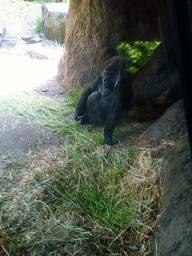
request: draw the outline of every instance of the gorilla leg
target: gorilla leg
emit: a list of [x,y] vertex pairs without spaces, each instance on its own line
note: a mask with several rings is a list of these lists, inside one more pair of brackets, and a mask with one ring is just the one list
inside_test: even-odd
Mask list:
[[104,144],[111,145],[113,145],[117,142],[114,142],[113,137],[113,132],[115,127],[120,120],[121,119],[122,109],[120,90],[115,90],[113,93],[113,97],[112,97],[110,106],[107,117],[106,118],[104,129]]

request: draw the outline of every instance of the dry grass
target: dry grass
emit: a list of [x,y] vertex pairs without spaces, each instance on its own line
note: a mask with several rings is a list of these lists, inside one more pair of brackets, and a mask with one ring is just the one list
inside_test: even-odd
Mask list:
[[[72,114],[79,93],[73,93],[63,105],[51,100],[41,99],[27,95],[11,99],[0,100],[0,115],[22,116],[39,125],[49,127],[63,138],[63,147],[51,147],[44,151],[31,155],[20,161],[10,163],[4,171],[0,181],[0,254],[5,255],[23,256],[28,255],[35,256],[52,255],[83,256],[98,256],[152,255],[153,251],[152,244],[153,233],[161,194],[161,190],[157,182],[159,173],[160,160],[151,156],[150,149],[142,148],[138,143],[137,134],[143,129],[141,125],[135,124],[129,125],[128,130],[129,138],[123,138],[122,144],[111,147],[101,145],[103,135],[102,130],[89,127],[82,127],[69,118],[65,118]],[[0,13],[10,33],[20,36],[26,29],[31,21],[39,15],[40,5],[17,0],[1,0],[1,6]],[[122,126],[117,133],[122,134],[127,134],[127,127]],[[37,12],[33,10],[35,5],[37,8]],[[27,8],[33,5],[31,11]]]
[[[161,194],[161,190],[157,182],[159,169],[159,160],[152,157],[149,149],[141,148],[137,141],[137,135],[132,133],[137,124],[129,125],[129,139],[125,138],[123,143],[114,147],[102,146],[102,130],[98,129],[93,131],[91,127],[81,127],[69,118],[64,124],[60,119],[63,114],[71,114],[78,94],[73,94],[59,111],[59,106],[54,111],[49,104],[34,104],[24,112],[31,120],[36,121],[40,120],[39,124],[51,127],[63,137],[63,146],[59,148],[52,147],[45,151],[30,156],[19,162],[11,164],[7,167],[1,179],[1,191],[0,236],[2,250],[8,255],[114,255],[131,255],[133,250],[135,255],[152,255],[152,238]],[[18,114],[15,104],[13,113],[10,109],[10,114]],[[119,134],[126,128],[121,127]],[[38,108],[42,109],[38,116]]]

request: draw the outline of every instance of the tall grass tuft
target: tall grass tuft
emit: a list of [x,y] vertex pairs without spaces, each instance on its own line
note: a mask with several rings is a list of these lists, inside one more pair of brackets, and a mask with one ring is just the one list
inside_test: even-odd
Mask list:
[[102,145],[103,130],[87,126],[81,126],[73,121],[73,112],[79,93],[75,91],[67,96],[63,104],[51,100],[32,98],[16,99],[10,102],[1,102],[0,114],[6,110],[7,114],[15,116],[22,115],[35,123],[53,130],[62,138],[62,144],[58,147],[51,147],[46,150],[30,155],[24,159],[11,164],[4,170],[0,183],[0,238],[1,250],[7,255],[29,255],[34,256],[55,255],[88,255],[129,255],[131,248],[137,246],[139,252],[140,248],[145,248],[144,253],[150,253],[150,241],[156,219],[156,212],[159,206],[160,190],[157,182],[159,163],[152,158],[148,150],[140,148],[135,138],[129,137],[124,143],[111,147]]

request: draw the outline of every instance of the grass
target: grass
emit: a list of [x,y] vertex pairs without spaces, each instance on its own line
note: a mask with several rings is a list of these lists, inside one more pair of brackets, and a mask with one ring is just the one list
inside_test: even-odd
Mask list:
[[35,26],[34,31],[35,29],[35,33],[42,33],[43,31],[43,22],[42,17],[38,17],[40,16],[36,17],[35,21],[35,25],[33,26]]
[[39,98],[36,96],[28,94],[24,94],[22,93],[13,98],[9,98],[1,99],[0,102],[0,116],[6,114],[8,116],[24,117],[30,121],[40,125],[42,126],[51,127],[55,125],[62,124],[63,124],[64,116],[67,115],[65,108],[65,105],[61,106],[61,104],[57,102],[47,98]]
[[[49,3],[49,0],[33,0],[33,2],[38,3]],[[64,3],[68,2],[67,3],[70,1],[66,0],[64,0],[60,2],[66,2]]]
[[[131,248],[137,246],[139,255],[151,255],[151,239],[156,219],[156,213],[159,207],[160,189],[157,182],[159,162],[151,157],[149,150],[139,148],[136,137],[131,137],[122,144],[111,147],[101,145],[103,134],[101,129],[94,129],[89,126],[81,126],[74,122],[71,117],[80,91],[75,91],[66,96],[64,104],[51,100],[28,96],[11,100],[0,101],[0,115],[5,113],[12,116],[22,116],[41,126],[48,127],[60,135],[64,144],[59,147],[51,147],[38,153],[29,156],[24,159],[9,165],[4,172],[0,182],[0,237],[1,251],[6,255],[30,255],[34,256],[53,255],[107,255],[113,256],[129,255]],[[130,132],[132,128],[130,124]]]
[[33,2],[38,3],[48,3],[50,1],[48,0],[33,0]]

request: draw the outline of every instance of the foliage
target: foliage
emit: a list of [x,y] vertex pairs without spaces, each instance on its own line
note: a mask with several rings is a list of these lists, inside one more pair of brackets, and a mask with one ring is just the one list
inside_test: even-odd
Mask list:
[[37,17],[35,21],[35,32],[37,33],[41,33],[43,29],[43,22],[41,17]]
[[135,73],[143,66],[147,63],[157,47],[159,46],[160,42],[158,41],[154,41],[150,42],[146,41],[137,41],[132,43],[120,42],[117,46],[117,50],[118,54],[123,56],[125,57],[127,61],[126,66],[127,64],[127,71],[129,71],[131,73]]
[[[40,3],[49,3],[49,0],[33,0],[33,2]],[[69,2],[69,0],[62,0],[64,1],[60,1],[63,2]]]
[[0,243],[4,252],[8,255],[51,256],[74,255],[85,256],[91,255],[120,256],[129,254],[128,245],[135,245],[144,246],[148,254],[149,241],[156,219],[154,212],[158,209],[160,190],[156,182],[158,163],[151,157],[149,152],[139,149],[135,140],[133,131],[137,128],[129,126],[129,133],[133,135],[122,144],[111,147],[101,145],[103,134],[102,129],[94,129],[90,126],[81,126],[73,120],[74,107],[80,92],[75,90],[67,95],[63,104],[48,99],[40,100],[33,98],[17,99],[6,102],[1,101],[0,115],[3,112],[13,116],[22,115],[37,124],[50,128],[61,136],[62,143],[60,147],[45,149],[38,153],[30,155],[25,159],[10,165],[4,170],[0,184],[0,214],[1,218],[0,233]]

